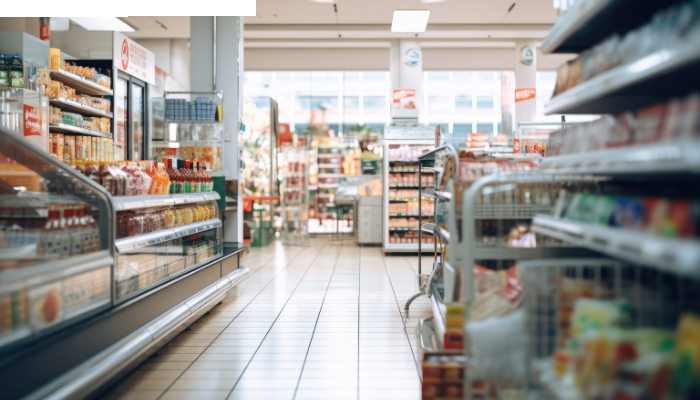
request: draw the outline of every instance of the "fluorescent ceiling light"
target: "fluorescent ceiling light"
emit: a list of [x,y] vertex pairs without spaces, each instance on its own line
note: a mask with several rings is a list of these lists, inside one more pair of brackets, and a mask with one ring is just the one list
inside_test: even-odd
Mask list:
[[88,30],[95,30],[129,32],[134,32],[134,29],[127,24],[115,17],[71,17],[70,20]]
[[391,32],[416,33],[425,32],[431,10],[394,10]]
[[437,3],[446,1],[448,0],[421,0],[421,3]]

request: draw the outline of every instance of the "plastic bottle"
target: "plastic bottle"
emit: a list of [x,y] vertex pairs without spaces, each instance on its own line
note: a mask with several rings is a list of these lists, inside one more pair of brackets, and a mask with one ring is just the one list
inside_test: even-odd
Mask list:
[[64,214],[66,229],[69,233],[70,237],[70,255],[76,255],[83,254],[83,243],[82,239],[79,234],[80,223],[78,218],[76,218],[76,214],[77,208],[70,206],[64,207]]
[[48,218],[46,223],[42,230],[37,248],[37,257],[45,259],[53,259],[62,257],[69,254],[70,246],[70,237],[60,225],[60,210],[58,206],[48,206]]
[[99,227],[96,220],[93,218],[90,205],[84,205],[84,214],[86,218],[86,222],[89,232],[89,242],[88,244],[89,252],[94,252],[99,251],[101,247]]

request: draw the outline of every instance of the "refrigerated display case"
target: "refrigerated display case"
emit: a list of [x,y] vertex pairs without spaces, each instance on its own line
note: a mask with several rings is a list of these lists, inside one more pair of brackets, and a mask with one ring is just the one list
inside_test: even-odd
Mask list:
[[[385,253],[394,252],[419,252],[419,226],[421,217],[432,219],[434,215],[434,203],[428,198],[422,200],[425,209],[420,211],[419,187],[432,186],[434,176],[424,176],[424,181],[420,183],[418,176],[418,157],[434,148],[434,131],[426,127],[392,127],[385,127],[385,133],[383,167],[383,249]],[[424,237],[424,244],[433,243],[433,239]],[[425,246],[423,252],[433,252],[431,246]]]
[[[111,193],[93,176],[89,177],[52,156],[12,131],[0,126],[0,384],[3,388],[3,398],[43,397],[60,386],[87,394],[98,386],[82,385],[94,377],[94,363],[110,363],[99,379],[102,383],[120,378],[120,373],[142,361],[220,301],[230,289],[247,275],[249,269],[240,267],[239,254],[245,247],[223,242],[217,192],[207,192],[124,196]],[[84,397],[76,392],[66,398]],[[89,379],[77,373],[88,371]]]
[[0,355],[21,345],[48,335],[111,306],[110,284],[113,261],[113,206],[108,195],[102,188],[96,187],[86,178],[13,133],[0,129]]

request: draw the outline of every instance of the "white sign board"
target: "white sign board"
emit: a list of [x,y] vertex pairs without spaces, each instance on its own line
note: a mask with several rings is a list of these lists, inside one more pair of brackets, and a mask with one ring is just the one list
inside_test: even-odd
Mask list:
[[118,32],[114,32],[113,57],[114,67],[134,77],[144,81],[151,85],[155,85],[155,55],[151,52],[142,46]]

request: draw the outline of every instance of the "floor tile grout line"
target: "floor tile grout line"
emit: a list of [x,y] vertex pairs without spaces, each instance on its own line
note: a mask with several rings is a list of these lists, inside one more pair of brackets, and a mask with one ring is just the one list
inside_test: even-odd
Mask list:
[[230,398],[237,385],[241,378],[245,373],[248,367],[259,350],[266,338],[269,334],[277,320],[286,307],[289,301],[292,297],[300,285],[318,257],[323,251],[326,246],[325,242],[319,251],[311,262],[292,292],[277,316],[272,323],[269,328],[265,335],[248,362],[227,395],[226,399]]
[[[261,288],[257,295],[250,300],[243,309],[241,309],[238,313],[216,337],[190,364],[179,376],[158,396],[156,400],[160,400],[164,394],[168,392],[174,384],[178,381],[201,356],[211,345],[215,340],[217,340],[224,331],[229,328],[229,327],[238,316],[242,312],[273,282],[276,278],[294,262],[303,252],[303,249],[289,261],[286,266],[279,271],[263,288]],[[264,264],[266,265],[270,262],[274,262],[274,257],[272,260]],[[321,251],[319,251],[314,259],[321,253]],[[264,267],[263,265],[258,271]],[[239,381],[237,379],[236,383]]]
[[357,400],[360,400],[360,332],[361,310],[361,289],[362,283],[361,279],[362,253],[362,246],[359,247],[358,268],[358,344],[357,351],[358,349],[357,357],[358,361],[357,374]]
[[337,267],[338,260],[342,252],[343,246],[342,241],[340,245],[340,250],[336,259],[323,299],[321,303],[321,307],[318,314],[307,350],[297,382],[292,400],[295,400],[298,391],[299,385],[301,381],[308,356],[318,322],[323,311],[323,306],[334,275]]
[[[396,299],[396,303],[403,322],[404,329],[403,329],[414,359],[414,363],[416,366],[416,371],[418,375],[419,380],[423,381],[419,370],[415,352],[412,345],[406,328],[406,318],[404,318],[398,298],[386,264],[385,255],[381,252],[382,263],[384,267],[390,285],[394,294],[394,298]],[[423,255],[419,254],[419,258]],[[415,271],[414,273],[414,279],[415,277]]]

